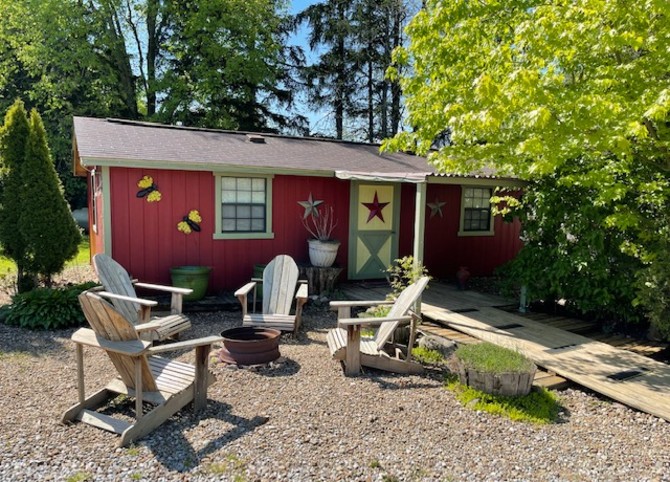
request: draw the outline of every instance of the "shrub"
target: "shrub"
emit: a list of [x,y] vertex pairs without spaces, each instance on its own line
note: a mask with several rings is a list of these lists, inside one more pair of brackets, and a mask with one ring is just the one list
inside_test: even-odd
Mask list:
[[506,373],[525,372],[533,368],[533,363],[521,354],[506,348],[501,347],[487,342],[460,346],[455,352],[455,356],[462,362],[465,367],[470,368],[485,372],[496,373]]
[[12,304],[2,307],[0,314],[0,321],[8,325],[32,329],[57,329],[83,325],[86,321],[79,304],[77,297],[83,291],[97,285],[94,281],[62,288],[39,288],[29,292],[15,295],[12,299]]
[[390,266],[386,269],[388,280],[393,290],[391,297],[395,299],[406,287],[415,282],[420,278],[428,275],[427,268],[421,264],[415,266],[414,259],[412,256],[405,256],[405,257],[394,260],[394,264]]

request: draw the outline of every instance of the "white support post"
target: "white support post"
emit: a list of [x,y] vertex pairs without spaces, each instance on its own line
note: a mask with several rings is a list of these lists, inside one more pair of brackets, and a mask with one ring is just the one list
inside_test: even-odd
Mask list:
[[[421,182],[416,185],[415,215],[413,248],[414,268],[417,268],[423,264],[425,225],[426,202],[427,182]],[[417,313],[421,313],[421,297],[417,301],[415,308]]]

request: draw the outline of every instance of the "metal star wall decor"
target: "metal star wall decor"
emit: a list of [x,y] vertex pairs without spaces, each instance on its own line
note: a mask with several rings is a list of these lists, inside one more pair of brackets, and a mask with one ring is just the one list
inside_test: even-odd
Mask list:
[[322,200],[314,200],[311,191],[308,198],[306,201],[299,201],[298,204],[302,206],[305,210],[304,212],[303,219],[307,219],[310,216],[319,217],[318,206],[325,202]]
[[441,201],[436,197],[434,202],[430,203],[427,203],[427,205],[431,210],[430,218],[433,218],[437,213],[441,217],[443,217],[442,207],[447,203],[443,201]]
[[379,202],[378,195],[377,191],[375,191],[374,198],[372,203],[361,203],[370,210],[367,221],[365,221],[369,223],[373,218],[377,217],[383,222],[385,222],[382,211],[390,202]]

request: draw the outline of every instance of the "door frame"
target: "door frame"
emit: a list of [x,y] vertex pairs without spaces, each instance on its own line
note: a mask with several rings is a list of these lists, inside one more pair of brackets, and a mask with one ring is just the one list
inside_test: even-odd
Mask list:
[[[382,268],[386,269],[398,256],[399,248],[399,233],[402,183],[359,181],[352,180],[350,188],[349,244],[348,253],[348,279],[385,279],[384,272],[380,271],[378,276],[372,276],[368,274],[359,275],[357,271],[357,257],[358,235],[359,231],[358,226],[359,221],[358,217],[360,200],[359,193],[361,186],[385,187],[389,187],[393,188],[393,212],[391,218],[391,226],[389,230],[371,230],[367,232],[376,231],[380,233],[387,233],[391,238],[390,258],[387,265]],[[384,262],[380,258],[379,262]]]

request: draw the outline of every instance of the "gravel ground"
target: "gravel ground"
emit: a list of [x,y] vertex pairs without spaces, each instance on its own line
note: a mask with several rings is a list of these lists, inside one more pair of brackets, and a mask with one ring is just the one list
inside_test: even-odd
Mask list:
[[[59,416],[77,400],[74,345],[68,340],[73,330],[34,332],[0,325],[0,411],[0,481],[142,481],[229,480],[233,481],[318,480],[404,481],[409,480],[540,480],[593,481],[670,480],[670,424],[578,388],[558,392],[563,408],[560,422],[545,426],[530,425],[463,408],[443,386],[442,373],[432,372],[422,376],[403,376],[371,371],[358,378],[344,378],[340,364],[330,359],[325,340],[327,329],[335,325],[335,315],[312,303],[307,306],[302,332],[295,338],[284,336],[281,346],[282,358],[270,366],[236,369],[216,362],[211,365],[219,380],[209,388],[207,411],[197,417],[187,408],[130,448],[116,448],[117,436],[80,423],[61,425]],[[194,327],[184,338],[206,336],[240,324],[240,311],[193,314]],[[88,391],[102,387],[114,373],[104,353],[85,349]],[[192,360],[192,353],[180,353],[179,359]]]

